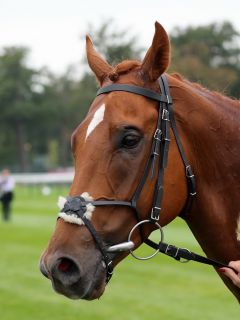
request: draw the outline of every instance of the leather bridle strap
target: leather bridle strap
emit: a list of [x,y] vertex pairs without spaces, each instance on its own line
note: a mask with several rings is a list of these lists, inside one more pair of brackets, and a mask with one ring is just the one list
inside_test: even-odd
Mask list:
[[[151,220],[158,220],[160,215],[162,198],[163,198],[163,186],[164,170],[167,165],[168,153],[170,138],[170,125],[172,126],[174,135],[178,146],[179,151],[185,165],[186,175],[188,183],[189,193],[191,196],[196,194],[195,187],[195,179],[191,167],[188,163],[178,134],[172,109],[172,100],[166,76],[162,75],[159,79],[159,83],[161,90],[161,94],[145,88],[137,86],[122,84],[113,84],[103,87],[98,90],[97,95],[106,94],[115,91],[119,91],[132,93],[146,97],[159,102],[159,109],[157,125],[153,140],[151,152],[143,175],[138,185],[131,202],[137,216],[139,216],[137,208],[137,201],[141,193],[147,179],[151,166],[152,168],[152,178],[155,174],[156,164],[156,159],[160,156],[158,177],[154,194],[154,197],[151,215]],[[188,196],[187,203],[185,206],[186,209],[191,207],[189,203],[192,197]],[[115,200],[107,202],[106,205],[117,205]]]
[[112,84],[105,87],[100,88],[97,92],[97,96],[101,94],[109,93],[115,91],[120,91],[133,93],[139,95],[144,96],[153,100],[161,102],[165,102],[167,103],[168,101],[166,96],[157,92],[141,87],[137,86],[121,84]]
[[231,269],[235,272],[237,271],[236,270],[228,265],[213,259],[208,258],[195,253],[185,248],[182,248],[162,242],[158,244],[149,239],[147,239],[147,244],[151,247],[156,250],[158,249],[161,253],[165,254],[173,258],[178,261],[183,262],[193,261],[213,266],[217,268],[219,268],[226,267]]
[[[159,220],[164,186],[163,187],[164,172],[167,165],[169,145],[170,141],[170,126],[172,127],[178,148],[186,170],[187,180],[191,175],[190,184],[188,182],[189,194],[195,195],[195,180],[190,166],[186,158],[177,129],[172,108],[172,100],[166,76],[162,75],[159,79],[159,83],[161,91],[161,94],[142,87],[124,84],[113,84],[103,87],[98,90],[97,95],[106,94],[117,91],[133,93],[142,96],[146,97],[159,102],[158,117],[150,154],[147,161],[144,172],[142,176],[131,200],[127,201],[111,200],[107,201],[97,200],[92,202],[93,205],[98,206],[104,205],[109,206],[128,206],[134,210],[138,221],[141,221],[141,216],[137,207],[137,203],[145,184],[150,172],[151,167],[152,169],[152,179],[156,173],[157,159],[159,164],[158,175],[154,193],[151,215],[150,220],[155,221]],[[140,226],[140,233],[142,238],[145,243],[148,243],[148,240],[145,241],[142,228]],[[185,208],[191,208],[187,201]]]
[[160,84],[161,91],[166,93],[167,98],[168,97],[169,101],[168,106],[170,121],[171,127],[173,131],[174,135],[180,155],[182,159],[183,163],[185,167],[185,173],[187,181],[188,187],[188,198],[186,203],[181,213],[188,212],[191,208],[193,199],[196,194],[196,184],[195,177],[193,173],[192,169],[186,157],[181,140],[179,136],[175,119],[173,111],[173,106],[172,99],[169,99],[170,95],[170,90],[167,79],[165,74],[163,75],[162,75],[159,82]]
[[[152,179],[155,175],[156,170],[156,161],[160,156],[160,164],[158,176],[155,190],[151,215],[151,219],[158,221],[161,209],[160,205],[161,205],[163,194],[163,182],[164,170],[166,166],[168,156],[169,132],[169,126],[165,117],[166,113],[163,113],[164,110],[167,111],[167,109],[163,109],[163,104],[168,104],[169,98],[165,94],[161,94],[145,88],[137,86],[121,84],[114,84],[104,87],[100,88],[97,93],[97,96],[102,94],[106,94],[114,91],[127,92],[132,93],[149,98],[158,102],[159,102],[159,109],[156,130],[154,135],[150,154],[143,174],[132,198],[131,203],[136,215],[138,221],[142,220],[137,208],[137,202],[141,194],[142,190],[149,175],[150,170],[152,166]],[[107,205],[117,205],[116,201],[112,200],[114,201],[109,201]]]
[[113,261],[110,259],[108,254],[105,248],[105,246],[102,240],[98,235],[98,234],[93,226],[87,218],[82,215],[81,218],[83,221],[85,225],[91,234],[97,245],[101,253],[106,266],[106,282],[109,282],[113,274]]

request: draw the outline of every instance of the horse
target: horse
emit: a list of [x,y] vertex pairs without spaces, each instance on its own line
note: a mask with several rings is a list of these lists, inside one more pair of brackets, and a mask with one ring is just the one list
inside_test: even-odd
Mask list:
[[[91,300],[99,298],[103,293],[116,265],[130,253],[136,255],[134,251],[144,242],[154,246],[148,236],[155,230],[160,230],[160,241],[155,247],[157,253],[160,249],[163,241],[162,228],[179,216],[185,221],[208,258],[222,262],[214,265],[216,271],[240,303],[240,290],[218,270],[221,263],[228,264],[230,260],[240,259],[240,169],[239,160],[240,142],[239,125],[240,115],[239,102],[190,82],[178,74],[166,74],[170,59],[170,40],[164,28],[156,21],[154,38],[142,62],[133,60],[125,60],[112,67],[96,50],[90,38],[86,36],[86,49],[88,62],[100,85],[100,89],[85,118],[72,134],[71,143],[75,164],[75,174],[68,198],[61,198],[59,202],[60,211],[54,232],[40,260],[40,269],[44,276],[50,279],[55,290],[69,298]],[[166,245],[164,252],[177,258],[181,249]]]

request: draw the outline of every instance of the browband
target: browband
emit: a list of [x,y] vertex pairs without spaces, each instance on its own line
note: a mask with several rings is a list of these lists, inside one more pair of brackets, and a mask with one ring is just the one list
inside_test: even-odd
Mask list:
[[109,93],[113,91],[120,91],[133,93],[141,96],[145,96],[146,97],[160,102],[167,103],[172,103],[172,101],[171,97],[157,92],[152,91],[152,90],[137,86],[122,84],[113,84],[105,87],[103,87],[98,90],[96,95],[98,96],[102,94]]

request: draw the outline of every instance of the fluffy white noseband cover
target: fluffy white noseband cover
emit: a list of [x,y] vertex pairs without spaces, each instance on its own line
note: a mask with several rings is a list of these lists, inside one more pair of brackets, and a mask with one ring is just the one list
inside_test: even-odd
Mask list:
[[[64,212],[60,212],[57,216],[63,219],[67,222],[80,225],[84,225],[84,223],[82,219],[76,215],[74,214],[69,215]],[[89,220],[91,220],[92,214],[96,207],[89,203],[89,204],[86,205],[87,209],[85,213],[84,212],[84,217],[85,217]],[[59,196],[57,206],[58,204],[59,209],[62,210],[64,206],[67,201],[67,199],[61,196]],[[81,194],[81,197],[85,199],[87,201],[91,201],[94,199],[86,192],[85,192]]]

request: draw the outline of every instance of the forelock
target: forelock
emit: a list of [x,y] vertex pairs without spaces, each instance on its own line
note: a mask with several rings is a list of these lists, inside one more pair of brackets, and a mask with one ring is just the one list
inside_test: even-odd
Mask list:
[[120,75],[129,73],[130,72],[136,69],[139,69],[140,65],[141,67],[141,62],[136,60],[125,60],[115,66],[112,71],[108,74],[109,79],[112,81],[116,81],[119,77]]

